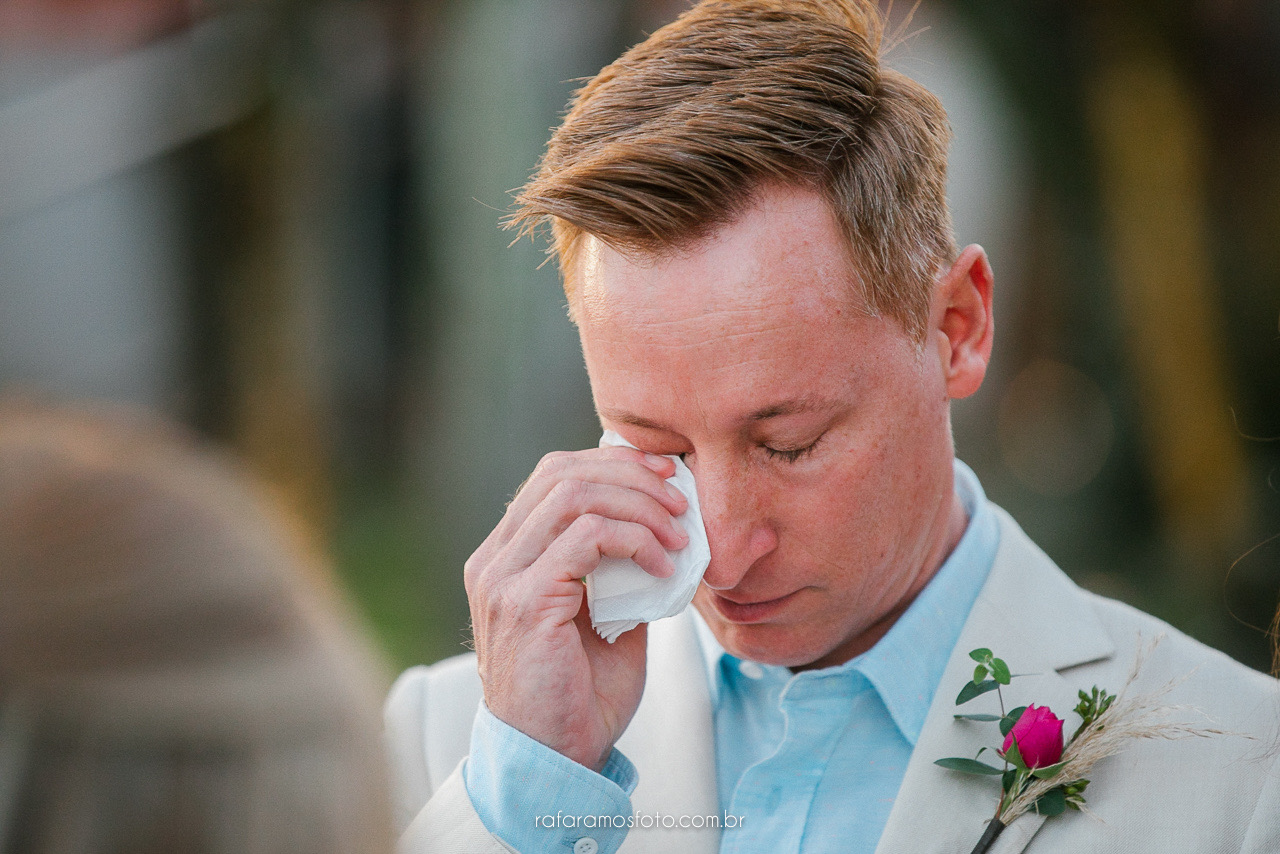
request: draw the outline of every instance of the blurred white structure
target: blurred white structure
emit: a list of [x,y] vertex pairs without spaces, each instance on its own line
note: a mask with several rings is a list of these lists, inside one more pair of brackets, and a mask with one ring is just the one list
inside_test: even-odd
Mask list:
[[101,56],[80,44],[9,47],[0,52],[0,383],[78,397],[102,397],[152,405],[170,404],[182,379],[186,262],[182,186],[165,156],[189,141],[238,119],[263,100],[259,82],[264,28],[261,14],[240,10],[122,55]]

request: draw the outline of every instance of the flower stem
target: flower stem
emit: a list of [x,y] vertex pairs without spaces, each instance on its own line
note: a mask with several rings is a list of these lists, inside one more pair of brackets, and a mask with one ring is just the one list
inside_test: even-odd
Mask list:
[[993,819],[988,825],[984,833],[970,854],[985,854],[990,848],[1005,828],[1005,825],[997,819]]

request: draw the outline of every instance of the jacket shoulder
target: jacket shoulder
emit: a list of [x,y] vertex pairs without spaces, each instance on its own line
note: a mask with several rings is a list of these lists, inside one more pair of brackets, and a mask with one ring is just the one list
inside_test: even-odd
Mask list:
[[[1151,695],[1155,704],[1169,709],[1159,717],[1210,733],[1207,737],[1132,739],[1117,756],[1102,760],[1090,771],[1089,809],[1106,824],[1083,827],[1051,818],[1028,851],[1088,850],[1107,851],[1277,851],[1280,829],[1280,683],[1181,632],[1165,622],[1124,603],[1082,590],[1081,595],[1116,644],[1113,657],[1061,673],[1077,689],[1095,685],[1130,696]],[[1159,818],[1150,824],[1135,817],[1144,816]],[[1133,683],[1125,684],[1136,669]]]
[[1100,686],[1116,691],[1141,660],[1135,690],[1145,692],[1174,682],[1169,695],[1170,702],[1187,703],[1216,717],[1254,710],[1267,713],[1248,725],[1248,732],[1257,732],[1259,720],[1277,721],[1277,681],[1198,641],[1160,619],[1131,606],[1079,587],[1036,545],[1007,513],[991,504],[1001,522],[1001,539],[997,558],[974,610],[983,616],[973,621],[984,635],[1002,629],[1009,648],[1034,649],[1038,661],[1075,681],[1098,679]]
[[[1127,739],[1118,754],[1101,759],[1089,772],[1089,812],[1100,821],[1057,818],[1023,828],[1035,836],[1027,851],[1275,851],[1280,835],[1280,682],[1237,662],[1150,614],[1079,587],[1048,558],[1006,513],[998,512],[1002,525],[998,556],[948,668],[951,682],[962,681],[971,668],[964,649],[989,645],[1028,659],[1016,666],[1029,674],[1017,702],[1061,703],[1064,711],[1074,706],[1076,692],[1096,686],[1135,700],[1145,695],[1161,710],[1156,716],[1208,736]],[[943,697],[937,718],[940,732],[953,733],[950,698]],[[944,755],[940,749],[931,749],[927,756]]]
[[468,753],[474,717],[482,698],[482,687],[478,676],[475,653],[467,653],[427,666],[416,666],[403,672],[393,684],[384,708],[384,734],[395,781],[397,825],[402,831]]
[[[1148,690],[1172,681],[1178,683],[1173,693],[1182,702],[1188,702],[1216,719],[1231,720],[1237,730],[1242,727],[1256,737],[1272,741],[1279,735],[1275,725],[1280,707],[1280,684],[1273,678],[1236,661],[1224,653],[1193,638],[1164,621],[1122,602],[1082,590],[1083,595],[1117,644],[1116,666],[1131,668],[1145,649],[1150,649],[1142,663],[1137,684]],[[1258,731],[1264,721],[1267,731]]]

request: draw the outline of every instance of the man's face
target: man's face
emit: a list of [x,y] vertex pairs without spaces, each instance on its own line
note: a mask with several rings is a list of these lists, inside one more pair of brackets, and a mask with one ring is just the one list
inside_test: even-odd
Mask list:
[[658,258],[629,258],[588,237],[581,257],[575,306],[594,397],[603,423],[646,452],[683,455],[695,476],[713,559],[693,602],[726,650],[740,657],[793,667],[841,663],[874,644],[927,579],[954,541],[955,523],[947,385],[937,347],[918,347],[894,320],[868,317],[858,306],[845,244],[830,208],[818,193],[776,186],[761,191],[747,213],[689,251]]

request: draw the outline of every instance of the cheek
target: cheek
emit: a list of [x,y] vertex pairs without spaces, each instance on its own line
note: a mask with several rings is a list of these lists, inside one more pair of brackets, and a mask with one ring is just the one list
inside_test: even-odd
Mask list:
[[919,375],[900,377],[898,381],[912,392],[894,398],[872,422],[873,427],[862,440],[868,447],[859,464],[867,486],[873,488],[892,503],[907,501],[920,496],[921,488],[927,488],[925,473],[949,464],[951,449],[948,406],[944,394],[934,394],[931,386]]
[[918,529],[934,500],[932,483],[926,474],[938,465],[925,420],[914,413],[882,422],[883,429],[861,435],[840,451],[837,460],[827,467],[803,506],[803,514],[793,517],[793,531],[804,550],[834,566],[847,567],[859,575],[891,559],[907,545],[908,532]]
[[897,500],[886,491],[893,489],[893,478],[887,470],[887,450],[882,443],[871,443],[842,451],[837,462],[826,467],[800,500],[786,501],[786,520],[782,541],[791,541],[794,547],[821,566],[823,575],[863,574],[866,566],[877,564],[884,554],[883,536],[892,534],[883,530],[886,517],[891,515]]
[[912,451],[916,444],[904,438],[900,420],[894,427],[883,423],[874,431],[865,431],[847,444],[823,480],[823,505],[831,511],[838,511],[843,514],[874,515],[889,497],[900,490],[907,470],[915,466]]

